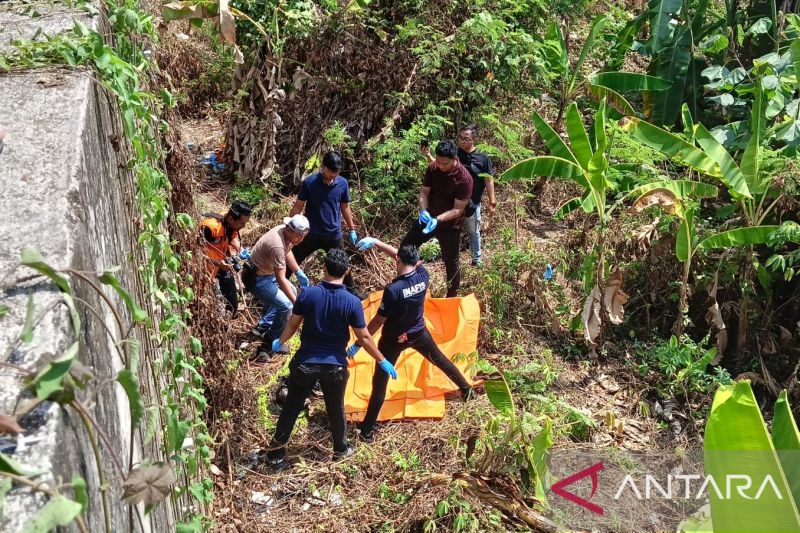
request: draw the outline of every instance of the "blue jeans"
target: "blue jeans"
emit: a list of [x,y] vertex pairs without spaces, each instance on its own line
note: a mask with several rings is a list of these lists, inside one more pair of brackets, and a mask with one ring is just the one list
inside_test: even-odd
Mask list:
[[275,339],[279,338],[282,333],[293,307],[293,304],[280,288],[274,275],[258,276],[252,289],[252,293],[261,301],[265,308],[264,314],[259,321],[259,326],[265,327],[270,326],[265,336],[265,341],[271,342]]
[[481,258],[481,238],[480,233],[481,211],[481,205],[479,204],[476,208],[475,213],[471,216],[464,219],[464,227],[469,237],[471,254],[474,262],[480,262]]

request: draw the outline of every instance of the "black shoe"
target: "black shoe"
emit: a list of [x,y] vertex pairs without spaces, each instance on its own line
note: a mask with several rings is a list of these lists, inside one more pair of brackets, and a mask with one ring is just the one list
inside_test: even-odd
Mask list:
[[264,334],[266,334],[270,327],[266,326],[257,325],[251,330],[251,334],[258,337],[263,337]]
[[483,265],[482,261],[473,259],[471,261],[471,266],[481,268]]
[[269,468],[273,470],[278,471],[283,470],[287,465],[286,461],[284,457],[277,458],[269,458],[268,456],[266,463]]
[[264,364],[270,361],[273,352],[259,348],[250,358],[251,361],[258,364]]
[[321,385],[319,381],[317,381],[314,386],[312,390],[312,394],[316,397],[322,397],[324,394],[322,390]]
[[366,443],[370,443],[374,442],[375,435],[374,434],[374,429],[366,431],[359,425],[359,439]]
[[333,459],[336,461],[342,460],[355,455],[355,449],[348,445],[347,450],[339,452],[334,452]]

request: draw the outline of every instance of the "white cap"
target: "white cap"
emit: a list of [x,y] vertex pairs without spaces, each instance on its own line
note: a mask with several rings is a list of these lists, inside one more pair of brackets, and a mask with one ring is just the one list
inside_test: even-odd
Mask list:
[[282,222],[290,229],[295,232],[300,234],[304,234],[310,230],[310,225],[308,220],[304,215],[298,214],[291,217],[285,217]]

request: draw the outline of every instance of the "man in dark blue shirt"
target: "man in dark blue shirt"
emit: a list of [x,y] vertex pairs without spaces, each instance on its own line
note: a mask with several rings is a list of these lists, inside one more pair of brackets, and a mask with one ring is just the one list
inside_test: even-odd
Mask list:
[[[310,232],[303,242],[294,248],[293,253],[298,264],[302,265],[304,260],[318,250],[328,251],[333,248],[345,249],[341,224],[342,217],[348,229],[352,244],[356,243],[357,237],[352,212],[349,205],[350,199],[348,181],[338,174],[344,165],[341,155],[335,151],[330,151],[323,157],[321,170],[302,182],[299,194],[291,210],[290,217],[304,212],[310,223]],[[344,283],[350,291],[357,295],[352,277],[349,273],[344,279]],[[288,271],[287,276],[292,274]]]
[[378,363],[384,374],[396,379],[397,374],[392,364],[380,354],[366,326],[361,301],[345,289],[343,280],[349,269],[349,261],[344,250],[333,249],[328,251],[324,264],[325,276],[324,281],[301,292],[294,304],[292,315],[279,339],[274,340],[273,347],[275,351],[292,337],[301,324],[305,323],[300,337],[301,343],[291,362],[287,396],[284,407],[278,419],[276,430],[267,458],[270,465],[279,468],[285,464],[286,446],[298,417],[304,406],[305,401],[318,381],[321,385],[333,439],[334,457],[341,458],[352,455],[353,451],[346,439],[346,422],[344,404],[345,387],[349,376],[345,348],[350,337],[348,328],[353,327],[357,340]]
[[[395,257],[398,276],[384,288],[383,297],[376,316],[371,320],[367,328],[371,335],[383,327],[378,349],[393,366],[402,351],[411,347],[444,372],[449,379],[457,385],[464,400],[469,399],[472,388],[457,368],[440,350],[427,329],[424,318],[424,303],[429,283],[429,273],[420,263],[418,249],[412,245],[402,246],[399,250],[375,238],[367,237],[358,242],[359,251],[365,251],[374,246],[386,254]],[[385,398],[387,381],[385,374],[376,371],[373,376],[373,387],[365,417],[359,427],[361,438],[369,443],[373,440],[375,425]],[[348,356],[354,356],[360,347],[358,341],[348,349]]]

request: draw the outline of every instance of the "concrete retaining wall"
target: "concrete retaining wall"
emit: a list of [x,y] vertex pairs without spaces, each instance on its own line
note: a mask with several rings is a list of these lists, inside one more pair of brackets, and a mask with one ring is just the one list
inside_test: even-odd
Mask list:
[[[136,202],[132,179],[126,168],[127,155],[117,150],[123,137],[113,101],[89,71],[52,69],[0,75],[0,125],[6,129],[5,149],[0,154],[0,227],[4,236],[0,243],[0,302],[11,309],[0,321],[0,363],[0,393],[0,413],[13,414],[26,406],[34,397],[25,391],[21,369],[35,371],[67,349],[75,341],[66,307],[58,304],[61,295],[55,286],[39,278],[27,279],[34,272],[19,265],[21,249],[29,246],[39,251],[51,266],[94,272],[121,265],[120,280],[133,294],[141,293],[137,269],[142,260],[136,249]],[[73,475],[82,475],[89,485],[90,502],[87,517],[88,531],[102,531],[104,527],[98,475],[93,451],[78,414],[47,401],[19,421],[25,430],[23,439],[0,434],[0,450],[31,470],[47,472],[36,480],[69,481]],[[73,283],[74,294],[100,312],[105,324],[79,303],[83,324],[79,358],[96,376],[81,395],[122,460],[126,471],[131,440],[129,406],[121,386],[111,380],[124,365],[114,345],[121,336],[113,317],[97,293],[84,282]],[[18,531],[46,502],[45,498],[17,485],[7,496],[0,531]],[[109,482],[113,531],[139,530],[138,522],[128,505],[121,503],[121,480],[108,452],[103,450],[103,463]],[[38,19],[25,18],[2,11],[9,6],[0,2],[0,48],[20,33],[34,34]],[[161,384],[152,382],[149,362],[160,358],[154,346],[143,343],[139,372],[146,403],[160,403]],[[145,518],[145,531],[174,531],[175,513],[169,501]],[[28,296],[32,294],[37,316],[55,305],[35,327],[33,343],[14,345],[24,326]],[[161,459],[158,434],[149,449],[142,449],[140,437],[134,450],[135,461]],[[40,25],[58,28],[70,28],[73,14],[62,10],[41,20]],[[124,313],[124,307],[111,289],[105,293]],[[109,337],[107,327],[116,338]]]

